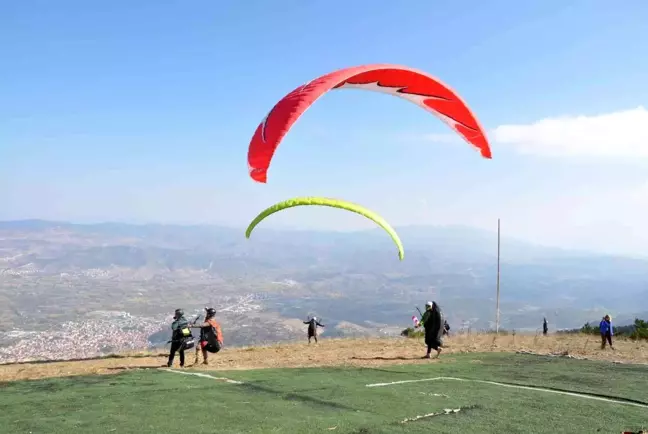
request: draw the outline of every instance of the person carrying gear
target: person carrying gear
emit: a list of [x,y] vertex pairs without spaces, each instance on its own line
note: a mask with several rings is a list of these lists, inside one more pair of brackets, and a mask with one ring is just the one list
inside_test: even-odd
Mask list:
[[171,346],[170,353],[168,358],[167,367],[172,367],[176,351],[179,352],[180,358],[180,367],[184,367],[185,361],[185,349],[187,349],[186,343],[188,339],[192,338],[190,327],[188,322],[184,316],[184,311],[181,309],[176,309],[174,315],[174,321],[171,326],[172,331]]
[[317,328],[318,326],[324,328],[325,326],[319,323],[316,317],[314,317],[311,319],[302,323],[307,324],[308,324],[308,341],[309,345],[311,342],[311,338],[314,338],[316,344],[317,342],[318,344],[317,332]]
[[202,350],[203,360],[203,365],[208,365],[208,352],[214,353],[218,353],[221,349],[223,345],[223,337],[220,325],[214,318],[216,312],[214,308],[209,307],[204,309],[206,310],[205,322],[199,324],[191,325],[194,328],[200,328],[200,335],[199,344],[196,348],[196,356],[194,364],[198,364],[198,353],[199,349]]
[[606,343],[609,343],[610,349],[614,350],[613,343],[612,345],[613,328],[610,315],[605,315],[600,323],[600,330],[602,342],[601,349],[605,349]]
[[439,357],[442,350],[442,341],[444,320],[440,309],[436,302],[426,302],[426,310],[417,327],[424,327],[425,333],[425,342],[427,346],[427,354],[422,358],[430,359],[431,350],[434,349],[437,353],[435,358]]

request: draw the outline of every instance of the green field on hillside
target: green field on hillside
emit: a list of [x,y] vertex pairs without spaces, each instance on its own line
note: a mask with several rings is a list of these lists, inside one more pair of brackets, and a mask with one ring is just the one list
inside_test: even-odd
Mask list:
[[[648,367],[509,354],[467,354],[447,356],[439,363],[369,368],[322,368],[243,371],[200,371],[199,375],[182,375],[158,369],[132,371],[111,375],[0,383],[0,431],[10,433],[144,433],[153,432],[230,433],[352,433],[356,434],[399,433],[562,433],[585,432],[616,433],[648,426],[648,394],[646,390]],[[430,413],[444,413],[444,409],[461,409],[455,413],[429,416]],[[369,384],[402,382],[412,380],[427,380],[368,387]],[[510,385],[532,386],[555,390],[524,389]],[[498,384],[450,379],[446,377],[504,383]],[[242,383],[229,383],[212,377],[225,377]],[[573,392],[591,397],[560,394],[555,391]],[[415,421],[402,421],[427,415]],[[624,402],[606,402],[606,398]],[[188,369],[184,373],[199,373]]]

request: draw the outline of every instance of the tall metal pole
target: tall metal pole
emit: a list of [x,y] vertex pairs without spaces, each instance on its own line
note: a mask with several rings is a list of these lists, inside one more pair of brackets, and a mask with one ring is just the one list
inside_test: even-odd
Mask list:
[[497,290],[496,299],[496,334],[500,333],[499,332],[500,314],[500,219],[498,218],[497,243],[497,282],[496,286]]

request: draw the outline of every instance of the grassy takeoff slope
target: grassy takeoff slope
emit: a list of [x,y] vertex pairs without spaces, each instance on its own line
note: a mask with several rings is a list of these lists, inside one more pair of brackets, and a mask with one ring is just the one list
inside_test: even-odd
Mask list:
[[[478,432],[483,433],[561,433],[584,432],[616,433],[648,426],[648,367],[513,354],[449,354],[441,360],[425,364],[370,367],[273,369],[228,371],[184,370],[185,375],[154,368],[122,372],[114,375],[83,376],[0,383],[0,431],[10,433],[146,433],[150,432],[227,433],[436,433]],[[477,382],[448,379],[407,382],[439,377],[481,380]],[[511,387],[511,385],[533,386],[545,389]]]

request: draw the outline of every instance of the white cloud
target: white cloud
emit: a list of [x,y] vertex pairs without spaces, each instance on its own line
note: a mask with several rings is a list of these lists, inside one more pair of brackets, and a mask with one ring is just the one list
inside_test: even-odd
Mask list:
[[543,119],[531,124],[523,125],[500,125],[489,133],[492,143],[511,146],[520,152],[558,157],[563,156],[629,157],[648,158],[648,110],[641,106],[634,109],[592,116],[568,116]]

